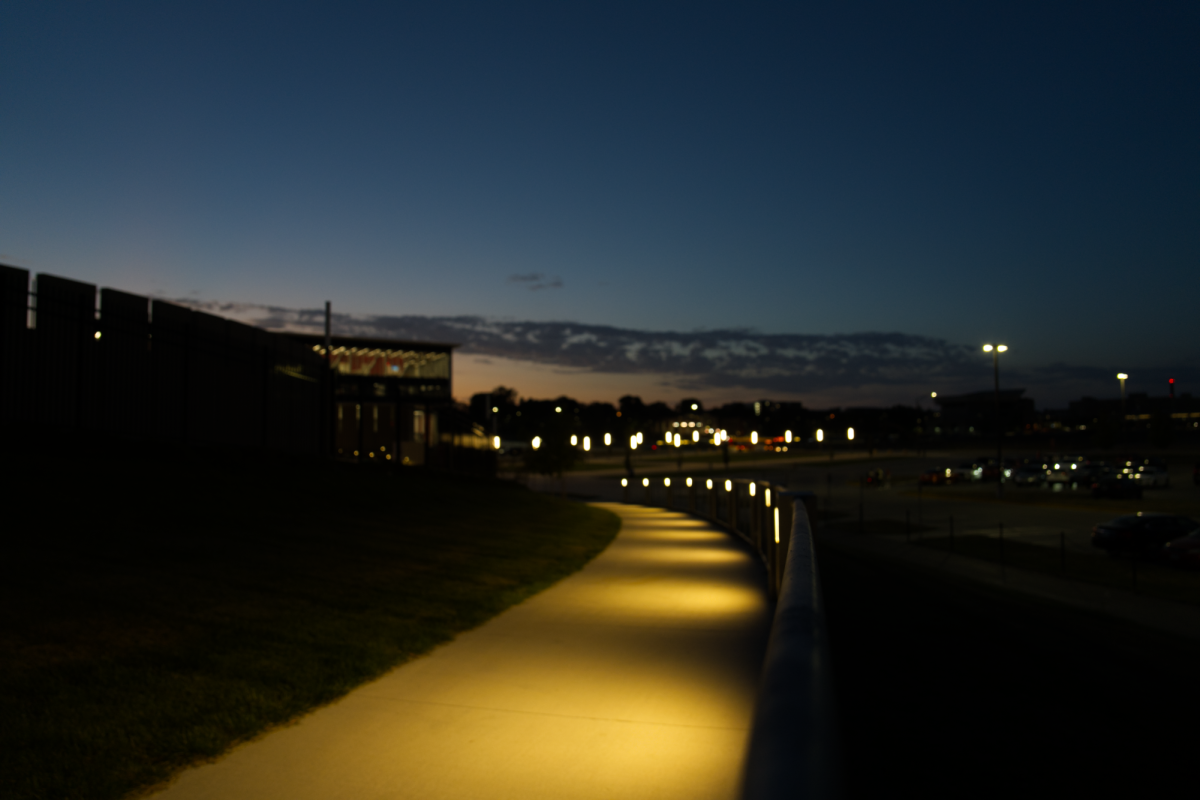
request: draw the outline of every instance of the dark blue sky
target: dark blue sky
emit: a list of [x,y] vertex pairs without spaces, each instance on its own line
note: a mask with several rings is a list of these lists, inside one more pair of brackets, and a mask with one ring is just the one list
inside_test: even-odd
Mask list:
[[[1200,394],[1196,307],[1200,242],[1200,5],[1072,3],[603,4],[63,3],[6,2],[0,9],[0,258],[10,264],[166,297],[312,308],[329,298],[340,311],[362,315],[468,315],[526,322],[571,322],[653,332],[749,328],[765,334],[907,333],[972,348],[998,338],[1011,345],[1006,367],[1045,405],[1086,391],[1116,393],[1115,370],[1132,373],[1131,389],[1160,393],[1168,372]],[[865,395],[861,375],[847,370],[846,396],[904,400],[921,386],[920,375],[878,379]],[[1079,380],[1037,384],[1057,364]],[[806,396],[800,375],[775,393]],[[979,389],[989,385],[991,363],[980,355]],[[838,400],[837,381],[822,381],[822,399]]]

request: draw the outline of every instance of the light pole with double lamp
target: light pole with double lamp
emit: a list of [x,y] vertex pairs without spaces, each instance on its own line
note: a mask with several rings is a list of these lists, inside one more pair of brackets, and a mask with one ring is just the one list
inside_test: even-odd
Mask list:
[[1120,383],[1121,401],[1119,423],[1119,439],[1122,446],[1124,445],[1126,421],[1126,381],[1129,375],[1123,372],[1116,375]]
[[1001,410],[999,388],[998,354],[1008,351],[1007,345],[1001,344],[996,345],[986,344],[982,348],[984,352],[990,352],[993,356],[995,403],[995,420],[997,436],[998,497],[1003,495],[1004,471],[1002,458],[1003,428],[1001,421]]

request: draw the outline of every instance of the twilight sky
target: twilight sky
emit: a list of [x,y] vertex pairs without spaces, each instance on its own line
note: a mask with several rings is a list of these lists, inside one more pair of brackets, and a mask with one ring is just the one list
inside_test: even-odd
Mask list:
[[985,340],[1007,342],[1001,380],[1052,407],[1085,393],[1114,396],[1118,369],[1131,373],[1130,390],[1163,394],[1168,375],[1200,394],[1200,278],[1200,5],[1193,3],[333,3],[70,3],[7,1],[0,12],[0,262],[127,290],[186,300],[259,324],[304,327],[327,298],[344,330],[462,341],[456,365],[456,396],[506,383],[525,395],[610,400],[631,391],[651,400],[799,399],[812,405],[911,402],[919,394],[991,388],[991,361],[977,349]]

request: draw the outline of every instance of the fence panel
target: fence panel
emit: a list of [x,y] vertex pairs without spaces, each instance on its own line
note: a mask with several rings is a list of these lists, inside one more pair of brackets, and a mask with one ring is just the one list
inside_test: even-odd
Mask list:
[[102,337],[93,344],[98,357],[94,361],[93,379],[97,388],[94,401],[93,428],[102,433],[128,440],[132,443],[144,443],[153,436],[153,417],[150,390],[151,355],[150,350],[149,298],[110,289],[101,289],[99,329]]
[[84,422],[83,408],[91,398],[91,388],[88,384],[94,353],[96,323],[95,316],[96,289],[93,285],[39,273],[36,286],[36,419],[40,430],[79,434]]
[[189,441],[190,413],[191,405],[188,390],[189,331],[193,312],[189,309],[155,299],[151,304],[150,389],[149,393],[153,407],[153,429],[155,441],[162,444],[181,445]]
[[20,422],[31,418],[33,394],[30,351],[30,333],[27,329],[27,311],[29,300],[29,272],[0,264],[0,379],[0,419],[5,427],[19,427]]

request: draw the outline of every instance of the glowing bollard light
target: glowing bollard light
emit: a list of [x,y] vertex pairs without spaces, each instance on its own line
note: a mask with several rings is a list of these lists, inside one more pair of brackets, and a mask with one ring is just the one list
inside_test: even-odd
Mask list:
[[670,484],[670,478],[664,478],[664,486],[669,488]]
[[612,438],[610,433],[604,433],[604,442],[605,446],[611,446]]
[[679,433],[675,433],[673,437],[673,444],[676,448],[680,447],[681,443],[681,438]]
[[570,437],[570,442],[571,446],[577,446],[578,444],[578,438],[575,434]]
[[693,486],[693,479],[689,476],[686,480],[686,486],[690,488],[691,487]]
[[774,540],[776,544],[780,544],[780,523],[779,508],[774,508]]
[[853,441],[855,437],[855,432],[853,427],[847,428],[847,437],[848,441]]
[[706,482],[706,487],[709,491],[713,489],[713,483],[712,479],[708,479]]
[[643,482],[642,482],[644,487],[649,487],[649,479],[647,478],[643,478]]
[[770,507],[771,505],[771,489],[767,488],[765,491],[765,506]]
[[785,433],[785,441],[790,444],[793,439],[792,431],[788,429]]
[[623,478],[622,477],[621,482],[622,487],[627,487],[628,485],[628,480],[627,478]]
[[752,431],[751,436],[751,443],[755,446],[758,442],[758,435],[756,431]]
[[732,481],[730,480],[726,480],[725,483],[725,489],[728,493],[732,491]]
[[643,433],[639,431],[636,435],[637,442],[639,445],[643,443],[644,443]]
[[700,433],[697,429],[692,432],[692,438],[694,443],[698,443],[700,439]]
[[495,449],[499,450],[501,447],[501,438],[498,436],[493,436],[493,445]]
[[817,429],[816,434],[816,441],[819,443],[823,442],[824,437],[824,433],[822,429]]
[[630,438],[630,449],[635,450],[638,444],[638,439],[636,435],[632,435]]
[[583,449],[586,451],[590,451],[591,445],[590,437],[586,436],[583,439]]
[[756,483],[749,483],[749,494],[752,498],[756,493]]
[[535,436],[531,442],[532,447],[535,451],[540,448],[542,441],[541,437]]

